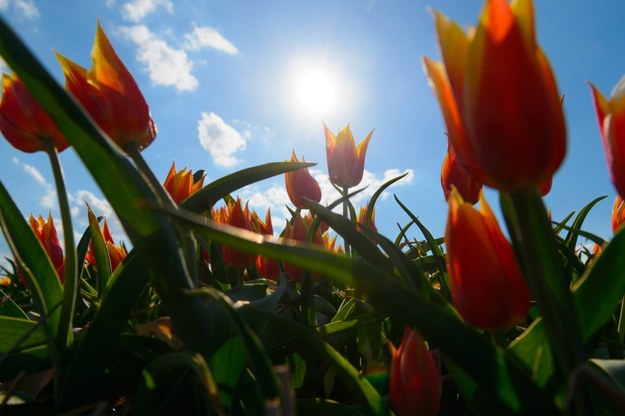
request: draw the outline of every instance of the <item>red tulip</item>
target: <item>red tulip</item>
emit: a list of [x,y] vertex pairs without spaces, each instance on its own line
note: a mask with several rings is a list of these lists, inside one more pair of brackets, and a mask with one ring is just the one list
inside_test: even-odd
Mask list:
[[449,275],[452,297],[456,308],[465,321],[479,328],[490,331],[497,331],[509,329],[526,317],[530,306],[530,293],[523,278],[511,245],[503,235],[491,210],[482,195],[480,195],[480,211],[473,208],[471,204],[464,202],[458,191],[453,187],[449,197],[449,212],[445,237]]
[[447,200],[452,186],[456,187],[462,196],[464,200],[473,204],[477,203],[482,185],[473,179],[461,165],[457,159],[455,152],[451,146],[448,146],[447,154],[444,159],[441,171],[441,184],[445,195],[445,199]]
[[426,71],[440,103],[449,132],[449,138],[462,165],[473,178],[489,186],[506,191],[537,189],[552,177],[564,158],[566,149],[566,132],[560,97],[550,65],[536,41],[532,0],[519,0],[509,4],[504,0],[488,0],[476,30],[466,35],[459,26],[439,13],[434,14],[444,65],[425,59]]
[[116,143],[123,148],[132,145],[142,149],[148,146],[154,139],[156,135],[156,128],[150,116],[148,106],[134,79],[116,53],[98,22],[97,30],[93,49],[91,54],[93,65],[89,71],[79,65],[57,53],[57,57],[65,75],[66,87],[69,91],[80,103],[102,130]]
[[621,196],[625,196],[625,75],[615,87],[609,100],[603,96],[599,90],[591,84],[594,102],[598,118],[599,126],[611,179],[617,191]]
[[612,230],[615,234],[617,231],[625,221],[625,206],[623,198],[617,194],[613,205],[612,216]]
[[[217,222],[222,224],[226,224],[246,230],[252,231],[248,206],[243,209],[241,199],[238,197],[234,203],[228,203],[227,207],[223,207],[214,213],[213,219]],[[257,255],[245,252],[232,248],[225,244],[222,244],[221,248],[223,260],[228,266],[239,269],[245,268],[251,265],[255,262]]]
[[[284,233],[284,238],[288,240],[293,240],[299,242],[308,242],[308,232],[311,224],[306,221],[297,213],[292,220],[292,222],[287,221]],[[289,274],[291,279],[297,282],[301,281],[304,271],[299,267],[286,263],[284,265],[285,272]],[[318,228],[313,240],[313,244],[320,246],[324,244],[321,232]]]
[[59,242],[56,229],[50,213],[47,222],[40,214],[36,220],[31,213],[29,220],[29,225],[34,232],[41,243],[56,270],[58,276],[61,281],[63,280],[64,270],[64,262],[65,260],[62,247]]
[[[258,274],[262,277],[273,280],[278,280],[280,272],[280,264],[276,261],[259,255],[256,260],[256,266]],[[271,212],[268,208],[264,222],[262,222],[254,210],[251,214],[250,219],[252,227],[254,231],[263,235],[273,235],[273,230],[271,218]]]
[[[309,172],[308,167],[294,171],[288,172],[285,175],[285,180],[287,192],[292,203],[298,208],[307,208],[306,199],[318,202],[321,200],[321,191],[318,183]],[[293,150],[291,158],[291,162],[299,162]],[[305,162],[305,161],[302,155],[302,161]]]
[[[111,271],[114,272],[127,255],[127,251],[124,245],[120,243],[116,245],[108,227],[106,219],[104,219],[103,225],[101,231],[108,253],[110,262]],[[85,260],[92,265],[96,264],[95,256],[93,252],[93,247],[91,243],[89,249],[86,255]]]
[[193,172],[186,167],[180,171],[176,171],[175,162],[174,162],[165,180],[163,187],[165,188],[176,204],[179,204],[191,195],[201,189],[203,184],[204,179],[203,175],[198,181],[194,181]]
[[394,410],[400,416],[435,416],[439,411],[442,386],[439,367],[433,355],[428,349],[420,333],[407,327],[406,326],[399,349],[392,348],[392,360],[390,372],[389,386],[391,402]]
[[19,150],[30,153],[38,151],[47,151],[42,139],[50,139],[59,152],[66,149],[69,145],[56,125],[40,105],[28,91],[20,79],[14,74],[10,76],[3,73],[2,78],[2,99],[0,103],[0,131],[10,144]]
[[349,124],[339,132],[336,138],[325,124],[324,125],[326,140],[326,145],[327,161],[330,181],[336,185],[343,188],[347,188],[355,186],[361,182],[364,171],[364,165],[367,148],[373,132],[373,130],[362,140],[360,144],[356,147],[352,133]]

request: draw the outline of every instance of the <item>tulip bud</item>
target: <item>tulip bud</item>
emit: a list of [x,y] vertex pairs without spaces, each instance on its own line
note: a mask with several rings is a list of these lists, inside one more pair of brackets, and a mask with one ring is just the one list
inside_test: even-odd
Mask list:
[[0,131],[9,143],[19,150],[29,153],[46,150],[43,140],[50,139],[59,152],[66,149],[69,145],[62,134],[53,121],[29,92],[19,78],[14,74],[10,76],[2,74],[2,99],[0,103]]
[[79,65],[57,53],[57,57],[65,75],[66,88],[80,103],[102,130],[118,145],[123,148],[130,146],[135,146],[140,149],[147,147],[154,139],[156,135],[156,128],[150,116],[148,106],[133,77],[116,53],[98,21],[97,30],[94,45],[91,54],[93,65],[89,71]]
[[490,208],[480,193],[480,211],[474,209],[470,203],[465,203],[456,189],[452,188],[449,199],[449,212],[445,237],[448,267],[452,297],[456,308],[465,321],[479,328],[490,331],[508,330],[527,316],[530,305],[530,293],[523,278],[511,245],[503,235]]
[[[278,280],[280,272],[280,264],[276,261],[259,255],[256,260],[256,266],[258,274],[262,277],[276,281]],[[254,210],[250,216],[250,222],[254,231],[263,235],[273,235],[273,230],[271,218],[271,212],[268,208],[264,222],[262,222]]]
[[[295,206],[297,208],[306,208],[306,198],[318,203],[321,199],[321,191],[319,185],[309,172],[308,168],[298,169],[298,170],[285,173],[285,180],[287,192],[291,201]],[[291,158],[291,162],[299,162],[293,150]],[[302,155],[302,161],[305,162],[305,161]]]
[[625,76],[623,76],[612,92],[610,99],[605,98],[598,89],[591,84],[594,102],[598,118],[599,126],[611,179],[617,191],[621,196],[625,196]]
[[373,132],[373,130],[364,138],[360,144],[356,147],[351,129],[349,125],[342,129],[336,137],[334,135],[324,123],[326,142],[327,161],[330,181],[337,186],[344,188],[349,188],[357,185],[361,182],[364,171],[364,165],[367,148]]
[[29,220],[29,225],[41,243],[57,272],[58,277],[62,282],[64,273],[64,262],[65,260],[62,248],[60,244],[51,214],[50,213],[47,222],[40,214],[36,220],[31,213]]
[[[124,245],[120,243],[116,245],[108,226],[106,219],[104,219],[102,228],[101,229],[102,236],[108,252],[110,262],[111,272],[114,272],[127,255],[127,251]],[[91,242],[87,253],[85,259],[88,263],[94,265],[96,264],[95,255],[93,252],[93,247]]]
[[176,171],[175,162],[174,162],[165,180],[163,187],[165,188],[176,204],[179,204],[191,195],[201,189],[204,181],[204,175],[199,180],[195,181],[193,176],[193,172],[186,167],[180,171]]
[[448,199],[451,188],[455,186],[462,196],[464,200],[472,204],[477,203],[482,185],[471,177],[458,161],[453,147],[448,146],[448,150],[442,165],[441,176],[441,184],[445,195],[445,199]]
[[400,346],[396,351],[392,348],[392,360],[390,372],[389,386],[391,402],[394,410],[400,416],[433,416],[437,414],[440,404],[442,386],[439,366],[432,353],[428,350],[420,333],[407,327],[406,326]]

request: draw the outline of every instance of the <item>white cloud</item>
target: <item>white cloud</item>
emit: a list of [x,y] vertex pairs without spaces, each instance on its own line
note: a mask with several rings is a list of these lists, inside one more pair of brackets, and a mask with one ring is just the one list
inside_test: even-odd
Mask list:
[[34,20],[40,16],[39,10],[33,1],[34,0],[0,0],[0,11],[6,12],[10,8],[21,18],[29,20]]
[[125,19],[137,22],[141,20],[149,14],[155,11],[159,7],[163,7],[169,14],[173,14],[173,3],[169,0],[135,0],[124,3],[122,6],[122,14]]
[[9,73],[10,71],[8,64],[0,57],[0,72],[5,73]]
[[246,148],[246,139],[237,130],[227,123],[219,116],[212,112],[208,113],[202,112],[200,121],[198,123],[198,135],[201,146],[211,155],[215,164],[225,167],[230,167],[235,165],[238,161],[234,154]]
[[216,30],[210,27],[197,27],[190,33],[185,35],[186,42],[184,47],[188,50],[198,50],[202,48],[209,48],[216,49],[231,55],[237,54],[238,50],[235,45],[225,38]]
[[25,163],[22,164],[22,169],[30,176],[40,185],[44,186],[48,183],[47,182],[40,172],[33,166]]
[[33,20],[39,17],[40,15],[38,8],[32,0],[15,0],[13,4],[16,10],[20,16],[29,20]]
[[117,243],[120,239],[127,240],[127,238],[120,221],[114,212],[112,207],[107,200],[97,197],[93,192],[86,190],[78,190],[70,196],[72,215],[75,219],[74,225],[78,224],[84,228],[78,230],[83,233],[88,225],[88,219],[86,205],[88,204],[96,217],[103,216],[105,217],[112,235]]
[[184,50],[173,48],[153,33],[145,25],[135,25],[137,26],[125,27],[120,28],[121,33],[138,46],[137,57],[138,61],[146,65],[150,79],[155,85],[166,86],[173,86],[179,91],[192,91],[196,89],[198,85],[198,80],[191,73],[193,67],[193,63],[188,57]]

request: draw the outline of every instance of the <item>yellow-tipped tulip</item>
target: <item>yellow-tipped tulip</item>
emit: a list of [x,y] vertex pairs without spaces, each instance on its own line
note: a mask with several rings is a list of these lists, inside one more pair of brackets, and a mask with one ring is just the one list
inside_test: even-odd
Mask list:
[[609,99],[603,96],[595,86],[591,84],[594,102],[598,118],[599,126],[611,179],[618,193],[625,198],[625,75],[615,87]]
[[511,191],[537,189],[551,178],[562,162],[566,151],[566,135],[560,95],[550,65],[536,41],[532,0],[516,0],[510,4],[505,0],[487,0],[477,28],[465,34],[459,26],[439,13],[435,13],[436,28],[443,60],[442,64],[425,59],[425,68],[443,111],[451,142],[463,166],[475,180],[500,190]]
[[148,146],[154,139],[156,135],[156,128],[150,116],[148,106],[136,82],[126,67],[116,53],[98,22],[95,40],[91,55],[93,64],[89,71],[79,65],[57,53],[57,57],[65,75],[66,87],[69,91],[80,103],[102,130],[116,143],[121,147],[135,146],[142,149]]
[[480,198],[480,211],[476,210],[471,204],[464,202],[458,191],[453,187],[449,197],[449,211],[445,239],[451,291],[455,307],[464,319],[469,323],[484,330],[497,331],[509,329],[523,319],[529,311],[530,303],[530,294],[517,263],[511,244],[507,241],[500,229],[493,213],[481,193]]
[[349,188],[358,185],[361,181],[363,176],[366,153],[373,130],[356,146],[349,124],[339,132],[336,137],[324,123],[326,142],[326,147],[327,161],[330,181],[341,188]]

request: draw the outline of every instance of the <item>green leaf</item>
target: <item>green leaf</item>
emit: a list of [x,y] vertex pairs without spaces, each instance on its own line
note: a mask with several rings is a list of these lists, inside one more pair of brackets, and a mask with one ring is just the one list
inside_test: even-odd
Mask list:
[[111,265],[108,251],[98,220],[88,205],[88,214],[89,228],[91,237],[91,241],[97,269],[97,286],[98,294],[102,295],[110,277],[111,271]]
[[59,327],[60,309],[53,312],[53,308],[61,304],[63,297],[62,287],[57,273],[41,243],[28,224],[0,180],[0,225],[8,243],[17,261],[23,268],[23,275],[42,314],[48,316],[46,328],[49,333],[50,341],[53,345],[56,341],[56,334]]
[[27,315],[22,308],[15,303],[15,301],[2,290],[0,288],[0,316],[15,318],[28,319]]
[[[17,351],[42,345],[47,341],[41,324],[30,320],[8,317],[4,316],[0,316],[0,328],[2,328],[0,340],[0,353],[4,354],[10,351]],[[0,363],[4,357],[0,355]]]
[[218,201],[228,195],[243,187],[274,176],[300,169],[315,166],[317,163],[297,162],[275,162],[244,169],[218,179],[208,184],[181,203],[181,207],[196,213],[200,213],[209,209]]

